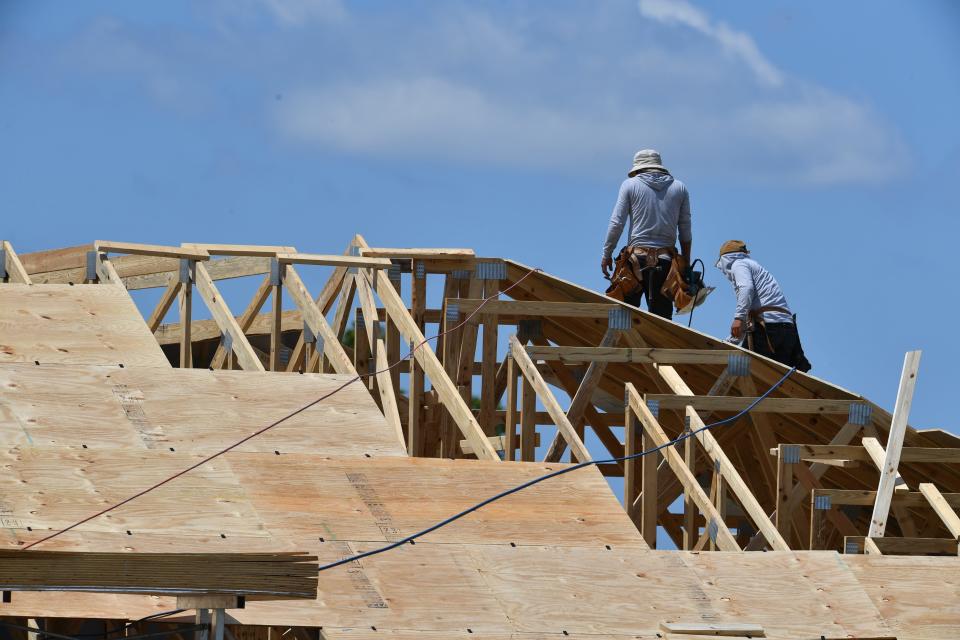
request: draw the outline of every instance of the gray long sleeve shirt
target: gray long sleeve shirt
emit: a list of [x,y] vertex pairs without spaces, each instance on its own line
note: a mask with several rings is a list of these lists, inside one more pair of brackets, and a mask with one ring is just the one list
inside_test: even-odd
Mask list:
[[[722,255],[718,263],[718,267],[734,285],[737,301],[735,317],[747,321],[750,310],[768,306],[780,307],[790,311],[790,307],[782,290],[776,279],[764,267],[744,253],[738,252]],[[764,321],[770,323],[793,323],[792,311],[788,313],[769,311],[763,314]]]
[[666,247],[675,247],[679,235],[680,242],[689,242],[693,239],[688,191],[684,184],[667,173],[655,172],[642,172],[627,179],[621,185],[617,201],[612,213],[603,249],[603,258],[611,258],[628,218],[630,222],[628,241],[629,246]]

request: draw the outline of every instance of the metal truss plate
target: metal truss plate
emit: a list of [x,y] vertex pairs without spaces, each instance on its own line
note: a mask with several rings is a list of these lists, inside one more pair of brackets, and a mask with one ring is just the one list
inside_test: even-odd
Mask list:
[[646,402],[648,408],[651,413],[655,418],[659,418],[660,403],[656,400],[650,400]]
[[611,329],[625,331],[631,328],[632,315],[629,309],[618,305],[608,311],[608,328]]
[[86,280],[95,282],[99,279],[96,267],[98,259],[97,251],[92,250],[87,252],[86,257]]
[[303,328],[303,341],[308,344],[316,342],[316,336],[313,331],[308,324],[304,321]]
[[740,377],[744,377],[750,375],[750,369],[751,359],[748,355],[737,352],[730,354],[728,358],[728,365],[727,365],[730,375]]
[[781,445],[782,462],[788,464],[795,464],[800,462],[800,445]]
[[827,495],[820,495],[815,497],[814,502],[814,509],[819,510],[827,510],[831,509],[832,503],[831,496]]
[[868,404],[860,402],[850,404],[848,419],[850,423],[863,426],[869,424],[872,416],[872,407]]
[[475,264],[476,274],[476,278],[484,280],[502,280],[506,279],[506,267],[504,261],[494,261],[478,262]]
[[460,315],[459,303],[448,303],[446,308],[445,317],[446,323],[449,325],[456,323],[459,319]]

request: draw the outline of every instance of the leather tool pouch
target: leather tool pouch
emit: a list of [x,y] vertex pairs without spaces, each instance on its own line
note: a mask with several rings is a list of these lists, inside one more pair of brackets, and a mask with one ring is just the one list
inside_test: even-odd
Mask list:
[[634,293],[642,286],[641,282],[638,278],[637,258],[631,246],[622,248],[615,260],[614,269],[610,284],[606,290],[606,295],[615,299],[623,301],[625,297]]
[[688,287],[683,278],[683,274],[686,270],[688,266],[686,258],[680,254],[674,253],[672,258],[670,271],[669,271],[661,291],[665,295],[673,299],[676,311],[687,306],[693,299],[687,291]]

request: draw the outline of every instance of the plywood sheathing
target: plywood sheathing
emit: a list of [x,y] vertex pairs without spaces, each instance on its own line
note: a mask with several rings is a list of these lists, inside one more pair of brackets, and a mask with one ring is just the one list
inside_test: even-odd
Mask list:
[[2,284],[0,288],[0,363],[72,364],[170,368],[169,363],[126,291],[118,287],[94,285],[43,285]]

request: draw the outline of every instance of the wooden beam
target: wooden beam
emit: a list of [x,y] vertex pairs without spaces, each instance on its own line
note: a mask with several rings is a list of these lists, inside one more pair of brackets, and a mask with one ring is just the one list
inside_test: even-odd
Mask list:
[[210,255],[227,256],[256,257],[275,257],[279,254],[289,254],[296,253],[296,248],[289,246],[253,245],[231,244],[187,243],[181,243],[181,247],[199,249],[205,251]]
[[[414,356],[429,378],[432,386],[438,393],[440,400],[450,413],[454,421],[470,444],[478,458],[499,461],[499,456],[487,440],[469,407],[460,395],[459,391],[447,375],[432,348],[428,342],[414,352]],[[386,276],[379,272],[371,274],[361,270],[361,277],[366,277],[383,304],[389,317],[393,319],[404,339],[417,345],[425,341],[424,335],[408,312],[406,306]]]
[[960,518],[941,493],[933,483],[919,483],[919,492],[924,496],[932,508],[941,520],[954,539],[960,539]]
[[382,339],[377,338],[375,351],[376,375],[377,385],[383,413],[388,425],[394,430],[401,444],[405,446],[404,432],[398,405],[388,367],[386,348]]
[[[552,302],[503,300],[493,300],[486,303],[483,307],[484,314],[538,317],[608,318],[609,310],[616,308],[614,304],[592,303]],[[483,299],[469,298],[464,298],[456,301],[462,314],[468,315],[473,312],[483,303]]]
[[895,408],[888,436],[884,462],[877,492],[877,500],[874,505],[868,537],[883,537],[895,487],[898,466],[918,371],[921,351],[912,351],[905,355]]
[[114,253],[183,259],[198,261],[209,260],[210,256],[206,250],[196,247],[173,247],[156,245],[98,240],[94,242],[94,250],[103,253]]
[[[582,433],[583,417],[588,405],[592,404],[592,397],[599,384],[608,364],[602,360],[590,363],[572,399],[566,415],[568,420],[578,430],[578,434]],[[547,462],[558,462],[566,449],[566,441],[558,431],[548,450],[544,459]],[[620,331],[608,328],[603,337],[599,346],[603,348],[614,347],[619,337]]]
[[[823,445],[795,444],[799,449],[801,460],[813,462],[844,460],[857,462],[864,461],[872,461],[874,457],[861,445]],[[901,451],[900,463],[955,463],[960,464],[960,448],[914,447],[904,447]],[[772,448],[770,452],[772,456],[776,456],[776,449]],[[881,461],[885,453],[881,444]]]
[[335,372],[356,377],[357,373],[350,358],[344,350],[340,341],[328,323],[321,310],[306,288],[293,265],[286,265],[284,279],[288,290],[301,312],[305,321],[317,337],[323,341],[323,352],[328,358]]
[[[866,506],[875,504],[877,496],[877,491],[861,489],[815,489],[815,496],[829,496],[832,503],[836,505],[845,505]],[[895,493],[891,501],[893,505],[914,508],[928,507],[929,503],[925,496],[919,492]],[[953,508],[960,508],[960,493],[941,493],[945,501]]]
[[547,411],[553,419],[558,429],[569,445],[576,459],[581,462],[588,461],[592,459],[586,447],[569,420],[537,368],[515,336],[510,336],[510,346],[513,358],[525,377],[529,382]]
[[[735,396],[682,396],[671,394],[648,394],[647,400],[658,402],[661,410],[681,410],[690,405],[697,411],[722,412],[738,412],[750,406],[758,398]],[[834,400],[791,398],[770,398],[763,399],[750,413],[839,414],[847,414],[851,404],[851,400]]]
[[283,264],[295,264],[329,266],[339,266],[351,268],[374,268],[378,269],[389,268],[393,264],[389,259],[344,255],[333,255],[298,253],[280,253],[275,257]]
[[182,284],[176,274],[173,274],[167,287],[164,291],[154,310],[147,321],[148,327],[151,333],[155,332],[168,312],[174,301],[176,301]]
[[708,521],[707,527],[716,526],[715,537],[718,547],[724,551],[741,551],[739,546],[720,515],[691,472],[674,446],[669,446],[670,441],[660,425],[636,390],[632,383],[626,383],[628,409],[635,413],[652,442],[653,447],[665,447],[659,450],[674,473]]
[[960,550],[957,540],[949,538],[924,538],[912,537],[908,538],[890,537],[881,537],[871,538],[863,536],[845,536],[844,541],[844,548],[862,550],[866,553],[881,555],[957,555]]
[[2,251],[4,263],[2,266],[6,274],[7,281],[11,283],[28,284],[32,284],[31,279],[10,242],[4,240],[0,245]]
[[705,364],[726,365],[731,354],[736,352],[720,350],[674,349],[648,348],[604,347],[556,346],[528,346],[527,350],[533,360],[550,361],[554,360],[569,364],[576,364],[594,362],[645,364],[655,363],[664,364]]
[[473,259],[475,255],[473,249],[463,248],[396,248],[368,247],[360,248],[361,256],[403,259],[420,259],[424,260],[447,259]]
[[182,260],[180,266],[179,272],[175,275],[179,280],[181,284],[179,296],[179,316],[181,331],[181,338],[179,348],[180,368],[192,368],[192,313],[193,287],[196,276],[196,262],[192,261]]
[[506,373],[506,409],[504,418],[506,439],[505,446],[505,460],[512,461],[516,459],[517,441],[517,403],[518,381],[514,361],[509,352],[505,355]]
[[[862,442],[863,448],[878,471],[883,472],[886,455],[885,449],[875,437],[863,437]],[[909,491],[910,489],[898,471],[895,473],[894,491]]]
[[[271,288],[270,282],[270,278],[266,276],[259,286],[250,302],[245,310],[238,320],[238,326],[245,335],[269,296]],[[216,369],[223,368],[225,362],[230,354],[226,350],[222,340],[216,350],[211,362],[211,368]]]
[[[697,433],[695,437],[700,442],[709,458],[714,462],[720,464],[720,470],[730,490],[744,508],[754,524],[774,550],[788,551],[790,548],[746,484],[713,435],[708,429]],[[654,365],[662,378],[678,396],[694,396],[690,389],[672,366],[664,365]],[[685,412],[690,421],[690,430],[697,431],[705,426],[693,406],[685,405]]]
[[265,369],[236,320],[233,314],[223,299],[203,263],[195,263],[195,281],[198,292],[220,328],[222,333],[229,336],[232,342],[232,349],[236,356],[241,369],[253,371],[264,371]]

